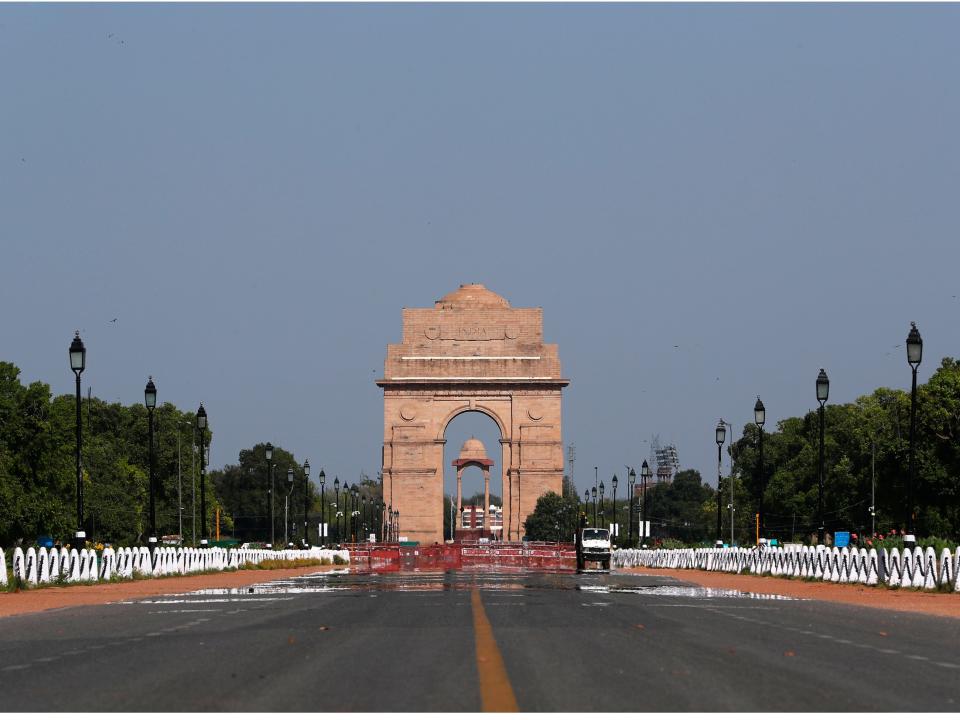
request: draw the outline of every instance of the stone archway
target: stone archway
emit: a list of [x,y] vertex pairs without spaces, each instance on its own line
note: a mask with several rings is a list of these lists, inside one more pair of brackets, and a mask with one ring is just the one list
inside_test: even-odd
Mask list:
[[564,464],[561,419],[561,389],[570,383],[561,376],[557,345],[542,342],[542,308],[512,308],[504,298],[478,284],[467,284],[436,302],[434,308],[403,308],[403,342],[388,345],[384,377],[376,382],[384,391],[383,481],[385,502],[399,512],[400,535],[424,543],[443,542],[443,450],[446,427],[460,412],[477,411],[488,415],[500,428],[501,458],[500,468],[504,503],[504,539],[519,540],[523,534],[523,520],[532,512],[539,497],[549,491],[561,493]]

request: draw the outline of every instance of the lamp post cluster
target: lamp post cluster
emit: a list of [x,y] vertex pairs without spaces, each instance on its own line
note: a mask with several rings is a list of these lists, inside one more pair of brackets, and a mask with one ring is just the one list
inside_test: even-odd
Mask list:
[[[906,342],[907,360],[912,372],[908,478],[906,492],[905,545],[912,548],[915,544],[916,520],[917,510],[914,499],[916,469],[915,464],[916,403],[917,397],[917,371],[922,359],[922,339],[915,323],[911,321],[911,327]],[[816,398],[819,405],[818,413],[819,425],[817,531],[817,543],[825,544],[825,527],[823,502],[825,479],[825,406],[829,397],[829,379],[825,370],[821,368],[815,382]],[[756,470],[758,491],[757,540],[765,536],[764,501],[766,482],[763,458],[763,427],[765,423],[765,406],[758,396],[754,409],[754,421],[758,429],[757,443],[758,459]],[[716,442],[718,447],[717,532],[717,544],[722,546],[721,495],[722,475],[720,471],[721,448],[725,440],[727,423],[721,419],[716,428]],[[731,546],[733,543],[733,517],[732,484],[731,480],[731,499],[728,506],[731,512]],[[871,495],[870,514],[873,519],[876,510],[874,500]]]
[[[69,348],[70,366],[75,375],[76,386],[76,444],[75,448],[77,529],[74,538],[74,544],[77,549],[82,549],[85,544],[82,455],[81,374],[85,371],[86,359],[86,348],[77,330]],[[157,485],[155,469],[154,412],[157,401],[157,387],[150,375],[144,390],[144,402],[148,416],[148,473],[149,513],[148,544],[151,550],[157,549],[158,537],[156,518],[156,499]],[[196,425],[200,438],[201,511],[201,545],[207,545],[205,498],[205,457],[204,448],[207,423],[207,415],[202,402],[196,414]],[[183,512],[178,492],[178,514]],[[182,538],[182,515],[180,515],[180,532]],[[179,452],[179,422],[178,424],[178,454]]]
[[[584,491],[583,499],[582,514],[589,524],[592,515],[593,527],[604,527],[604,522],[606,511],[604,498],[606,491],[606,487],[603,481],[596,482],[596,474],[597,468],[595,466],[595,484]],[[626,546],[633,547],[634,543],[634,501],[636,493],[637,473],[632,467],[626,466],[629,498],[628,496],[628,524],[626,540]],[[643,514],[643,520],[637,523],[637,536],[639,540],[645,537],[646,520],[646,484],[653,475],[646,460],[642,465],[640,475],[642,486],[640,507]],[[612,514],[613,534],[619,537],[618,515],[616,503],[616,495],[619,484],[619,478],[615,475],[611,478],[612,496]]]

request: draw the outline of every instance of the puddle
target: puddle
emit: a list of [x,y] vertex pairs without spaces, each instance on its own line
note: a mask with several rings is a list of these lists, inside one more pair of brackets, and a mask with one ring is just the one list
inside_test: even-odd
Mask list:
[[724,598],[767,600],[797,600],[797,598],[779,595],[748,592],[734,590],[699,587],[695,586],[661,585],[637,586],[631,587],[596,585],[578,585],[577,589],[581,591],[604,594],[621,593],[651,596],[707,599]]

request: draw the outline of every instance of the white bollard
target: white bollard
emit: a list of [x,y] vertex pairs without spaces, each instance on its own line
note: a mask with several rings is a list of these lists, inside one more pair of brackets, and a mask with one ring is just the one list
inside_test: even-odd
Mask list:
[[901,585],[902,573],[902,564],[898,548],[894,548],[888,553],[887,576],[887,583],[889,587],[898,587]]
[[867,585],[877,585],[879,581],[879,571],[878,573],[879,559],[875,548],[871,548],[869,552],[868,572],[866,582]]
[[38,580],[37,563],[37,556],[36,549],[32,546],[27,549],[25,557],[26,563],[26,581],[28,585],[33,586],[37,585]]

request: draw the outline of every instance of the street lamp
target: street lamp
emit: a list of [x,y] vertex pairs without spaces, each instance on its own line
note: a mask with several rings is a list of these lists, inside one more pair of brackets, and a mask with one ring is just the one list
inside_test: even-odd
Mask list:
[[605,513],[604,500],[604,494],[605,490],[604,485],[602,481],[600,481],[599,488],[599,502],[600,512],[599,512],[601,523],[598,527],[602,527]]
[[652,475],[651,469],[645,459],[642,464],[641,474],[642,488],[642,513],[641,526],[644,540],[647,536],[647,508],[646,495],[647,485]]
[[320,544],[322,547],[327,536],[326,516],[325,509],[325,473],[322,468],[318,476],[321,489],[321,507],[320,536]]
[[829,378],[822,367],[816,380],[816,397],[819,404],[819,463],[818,486],[818,545],[823,545],[825,541],[825,528],[823,510],[823,494],[825,473],[824,460],[825,404],[829,395]]
[[359,494],[358,487],[355,482],[352,488],[351,493],[352,497],[351,528],[351,538],[352,542],[356,543],[356,535],[359,523],[359,505],[358,498]]
[[909,469],[907,495],[907,532],[904,538],[905,545],[911,549],[915,543],[915,520],[916,514],[914,505],[915,463],[915,436],[917,385],[917,371],[922,359],[922,339],[915,323],[911,321],[911,328],[906,341],[907,353],[907,359],[912,371],[909,455]]
[[85,545],[85,534],[83,520],[83,489],[81,460],[82,440],[81,407],[81,374],[85,368],[86,350],[77,330],[75,336],[71,344],[69,350],[70,368],[75,373],[76,385],[76,446],[75,450],[76,462],[76,485],[77,529],[75,536],[75,546],[79,552]]
[[339,542],[340,538],[339,515],[340,510],[339,505],[339,499],[340,483],[339,478],[335,476],[334,484],[335,494],[335,501],[336,513],[334,518],[335,522],[335,541]]
[[632,527],[633,511],[634,489],[636,481],[636,471],[631,467],[628,474],[628,483],[629,501],[628,505],[629,509],[628,522],[628,539],[627,546],[632,548]]
[[764,535],[764,521],[763,510],[764,488],[763,465],[763,426],[765,422],[765,408],[758,395],[754,410],[755,420],[759,432],[758,437],[759,454],[758,469],[759,480],[758,531],[760,536]]
[[612,479],[613,496],[612,501],[613,529],[615,538],[619,536],[619,530],[617,524],[616,497],[616,492],[618,483],[618,479],[615,474]]
[[285,510],[284,533],[284,547],[289,546],[289,511],[290,497],[294,484],[294,472],[291,466],[287,468],[287,480],[288,488],[285,499]]
[[196,425],[199,433],[200,453],[200,478],[201,500],[201,546],[205,546],[208,544],[207,535],[207,521],[205,499],[205,462],[206,458],[204,450],[205,444],[205,435],[208,423],[208,418],[202,402],[196,414]]
[[268,495],[268,506],[267,510],[270,520],[270,544],[273,548],[274,540],[274,524],[273,520],[274,514],[273,491],[273,483],[272,460],[274,448],[270,442],[265,445],[266,475],[266,480]]
[[594,516],[594,520],[593,527],[598,527],[597,514],[597,487],[596,485],[591,488],[591,494],[593,502]]
[[716,543],[717,547],[722,547],[723,543],[722,538],[722,474],[721,466],[722,456],[722,447],[725,441],[726,433],[726,427],[721,418],[715,429],[715,438],[718,450],[718,476],[717,499],[717,539]]
[[304,505],[303,528],[303,541],[305,547],[309,547],[308,536],[308,498],[309,484],[310,464],[308,458],[304,464],[303,469],[305,478],[304,489]]
[[367,499],[364,494],[361,498],[361,520],[363,532],[364,542],[366,539],[369,535],[367,521]]
[[155,550],[157,543],[157,537],[155,507],[155,483],[154,460],[154,430],[153,413],[156,405],[157,391],[151,375],[144,389],[145,405],[148,411],[149,441],[148,463],[149,473],[149,497],[150,525],[148,543],[151,551]]

